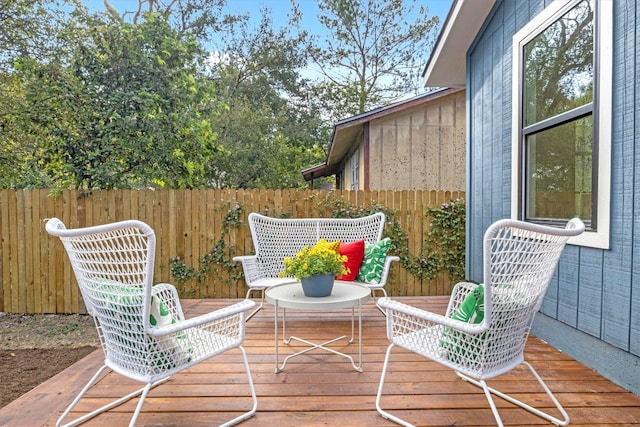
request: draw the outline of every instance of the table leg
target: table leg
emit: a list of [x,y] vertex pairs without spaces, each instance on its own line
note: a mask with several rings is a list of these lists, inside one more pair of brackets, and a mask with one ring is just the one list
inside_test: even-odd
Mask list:
[[349,341],[348,341],[350,344],[354,342],[354,313],[355,307],[352,307],[351,327],[351,337]]
[[283,308],[282,313],[282,339],[283,343],[288,345],[290,341],[290,337],[288,340],[286,337],[286,308]]
[[278,326],[278,303],[276,300],[274,307],[274,323],[275,331],[274,329],[275,345],[275,373],[281,372],[280,371],[278,367],[279,363],[278,345],[279,347]]
[[[288,345],[293,339],[306,344],[310,347],[299,351],[284,358],[282,365],[279,365],[279,359],[278,348],[279,344],[278,333],[278,306],[276,302],[274,318],[275,328],[274,334],[275,338],[275,351],[276,363],[275,374],[283,371],[289,359],[306,353],[316,349],[322,349],[328,352],[347,358],[351,363],[353,368],[359,372],[363,372],[362,365],[362,307],[360,303],[358,305],[358,363],[355,362],[352,356],[333,349],[326,346],[342,339],[347,339],[346,335],[341,336],[325,342],[318,344],[292,335],[288,338],[286,338],[285,326],[286,322],[286,308],[283,308],[283,342]],[[355,339],[355,307],[352,307],[351,338],[348,343],[353,343]]]
[[362,313],[362,307],[361,303],[358,303],[358,335],[359,357],[359,363],[357,367],[354,367],[357,371],[362,372],[362,325],[361,321]]

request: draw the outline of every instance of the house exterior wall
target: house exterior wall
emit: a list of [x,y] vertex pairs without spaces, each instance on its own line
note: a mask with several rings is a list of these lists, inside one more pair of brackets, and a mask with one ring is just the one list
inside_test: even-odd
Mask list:
[[[371,121],[369,131],[369,162],[368,169],[370,190],[402,190],[439,189],[453,191],[463,191],[465,187],[465,96],[463,90],[411,108]],[[365,168],[364,161],[364,135],[358,153],[360,160],[360,176],[359,189],[363,189]],[[344,188],[349,190],[352,157],[345,164],[344,175],[347,180]]]
[[[548,317],[634,356],[640,356],[640,263],[634,261],[640,254],[640,166],[640,150],[635,150],[635,142],[640,140],[640,37],[638,30],[640,7],[635,0],[620,0],[613,3],[613,82],[611,208],[610,249],[606,250],[574,246],[567,246],[541,310]],[[471,280],[482,281],[482,238],[484,230],[494,221],[511,215],[512,36],[553,0],[499,0],[468,52],[467,63],[468,140],[467,183],[467,274]]]

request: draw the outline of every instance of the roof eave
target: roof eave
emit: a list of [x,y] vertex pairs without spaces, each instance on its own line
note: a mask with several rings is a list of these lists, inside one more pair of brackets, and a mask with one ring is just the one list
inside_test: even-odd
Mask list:
[[494,5],[496,0],[454,0],[427,64],[423,73],[424,87],[466,87],[466,56],[468,50]]

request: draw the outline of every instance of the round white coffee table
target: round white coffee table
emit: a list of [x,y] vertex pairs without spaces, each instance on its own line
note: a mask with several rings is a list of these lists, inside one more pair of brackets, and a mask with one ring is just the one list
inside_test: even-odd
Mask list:
[[[315,349],[321,349],[346,358],[350,361],[355,370],[362,372],[362,343],[361,339],[362,329],[362,304],[368,301],[371,297],[371,289],[364,285],[352,282],[335,281],[331,295],[324,297],[308,297],[304,295],[300,282],[293,282],[272,286],[265,291],[265,297],[267,301],[274,305],[275,341],[275,353],[276,373],[283,371],[288,360],[294,357],[308,352]],[[352,308],[351,324],[352,328],[351,338],[347,341],[353,344],[355,325],[355,307],[358,307],[358,347],[359,359],[357,364],[351,356],[328,347],[328,345],[348,337],[344,335],[319,344],[294,336],[286,337],[286,309],[307,310],[317,310],[326,311],[347,308]],[[278,334],[278,314],[279,308],[283,308],[283,324],[282,329],[283,343],[288,344],[294,340],[307,344],[309,347],[286,357],[280,366],[278,348],[279,343]]]

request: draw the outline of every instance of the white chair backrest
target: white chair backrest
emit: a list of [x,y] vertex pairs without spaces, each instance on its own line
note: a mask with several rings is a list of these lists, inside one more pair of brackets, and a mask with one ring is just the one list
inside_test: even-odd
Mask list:
[[65,248],[89,314],[96,318],[101,330],[101,336],[107,359],[126,370],[138,370],[143,375],[159,367],[150,365],[153,361],[148,355],[150,348],[157,346],[156,341],[145,333],[149,326],[150,303],[155,249],[155,236],[153,230],[147,225],[139,221],[124,221],[105,225],[68,230],[58,218],[47,219],[46,228],[47,232],[60,238]]
[[374,243],[381,239],[385,223],[385,215],[380,212],[368,216],[359,218],[302,218],[290,219],[274,218],[255,213],[251,213],[248,218],[254,246],[255,252],[265,274],[269,277],[276,277],[284,268],[283,261],[284,257],[292,257],[305,246],[312,246],[319,240],[323,238],[329,241],[335,241],[352,242],[363,239],[367,242]]

